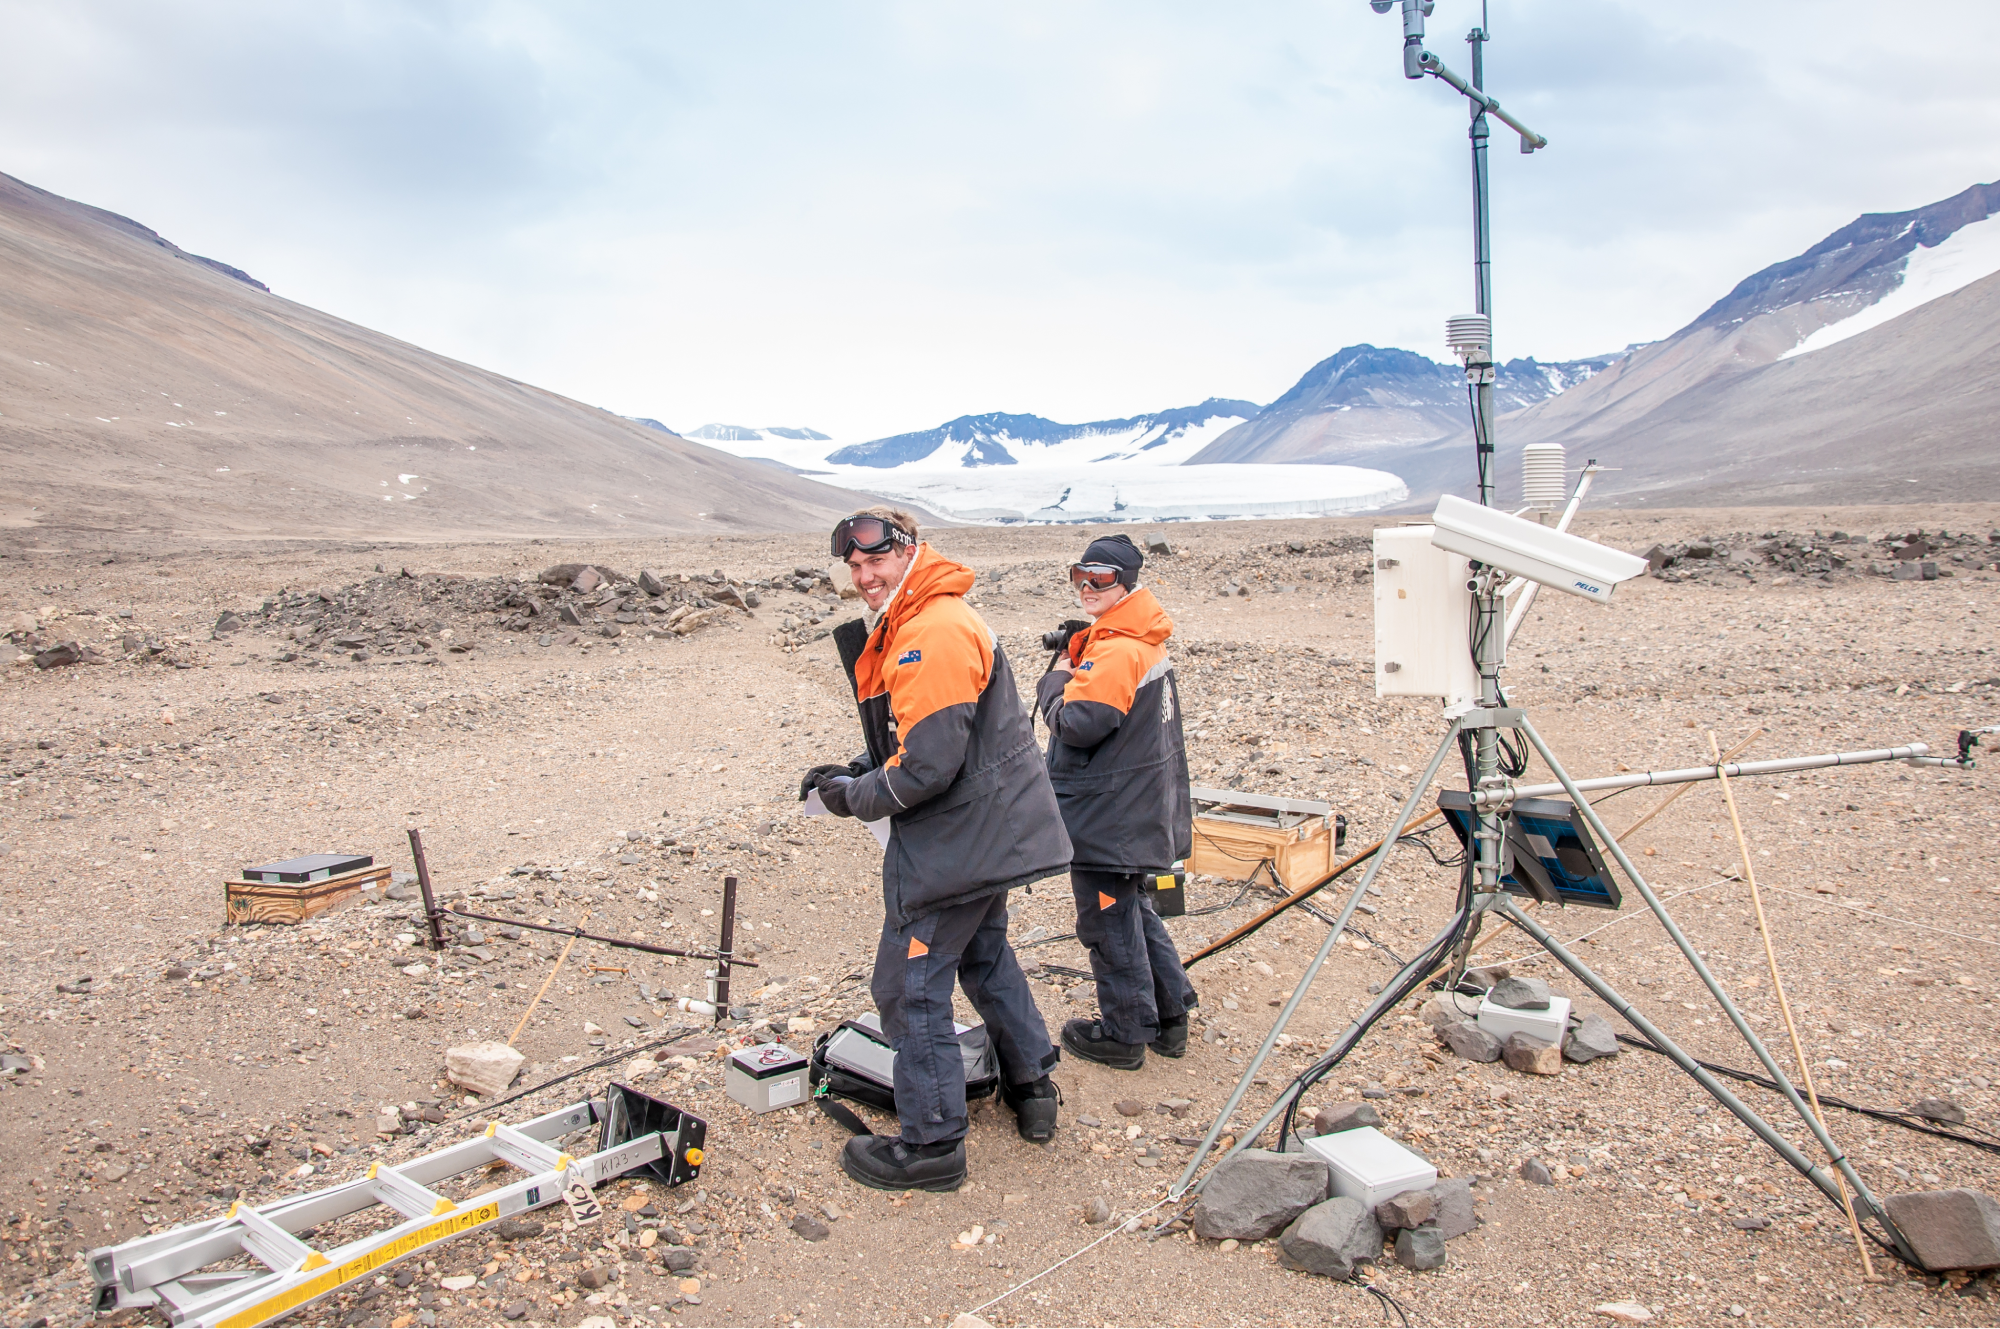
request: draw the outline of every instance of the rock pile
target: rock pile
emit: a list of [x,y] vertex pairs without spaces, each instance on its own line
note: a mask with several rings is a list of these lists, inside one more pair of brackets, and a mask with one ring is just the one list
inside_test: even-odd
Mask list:
[[[1420,1270],[1441,1267],[1446,1261],[1445,1243],[1473,1230],[1477,1224],[1470,1180],[1460,1178],[1441,1179],[1429,1188],[1394,1195],[1370,1210],[1357,1198],[1333,1194],[1334,1179],[1327,1163],[1309,1153],[1247,1149],[1219,1164],[1211,1175],[1192,1214],[1193,1229],[1199,1237],[1232,1243],[1277,1238],[1281,1263],[1294,1269],[1338,1279],[1352,1278],[1360,1266],[1381,1262],[1385,1244],[1393,1244],[1393,1258],[1407,1269]],[[1346,1117],[1373,1112],[1360,1104],[1347,1105]]]
[[2000,530],[1984,535],[1940,531],[1881,536],[1853,535],[1840,531],[1805,534],[1777,531],[1708,536],[1669,545],[1656,544],[1643,552],[1652,575],[1665,582],[1701,581],[1726,573],[1750,577],[1769,574],[1828,582],[1840,577],[1883,576],[1903,580],[1934,580],[1964,571],[2000,569]]

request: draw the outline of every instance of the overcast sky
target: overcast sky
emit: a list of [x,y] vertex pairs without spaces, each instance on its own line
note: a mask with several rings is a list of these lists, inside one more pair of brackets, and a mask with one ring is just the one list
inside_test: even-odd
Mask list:
[[[286,297],[586,401],[688,430],[708,421],[812,426],[851,441],[997,409],[1081,422],[1229,396],[1271,401],[1315,361],[1352,342],[1405,346],[1443,360],[1442,320],[1470,309],[1469,196],[1462,102],[1443,84],[1402,80],[1398,22],[1357,0],[1125,0],[548,3],[34,3],[0,3],[0,170],[148,224],[185,248],[241,266]],[[1990,73],[2000,11],[1990,0],[1745,4],[1740,0],[1505,0],[1492,8],[1488,87],[1553,145],[1529,158],[1495,125],[1496,335],[1503,356],[1578,357],[1669,334],[1755,269],[1798,252],[1863,211],[1906,210],[2000,175],[2000,94]],[[1438,0],[1429,46],[1461,72],[1477,3]]]

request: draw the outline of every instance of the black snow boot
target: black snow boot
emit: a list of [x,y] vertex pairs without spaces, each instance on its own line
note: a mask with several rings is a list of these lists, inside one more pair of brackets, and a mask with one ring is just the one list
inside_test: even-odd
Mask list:
[[954,1191],[962,1185],[967,1175],[966,1153],[963,1139],[926,1145],[910,1145],[897,1137],[865,1135],[848,1140],[841,1157],[842,1169],[850,1178],[865,1186],[886,1191],[920,1190],[938,1192]]
[[1189,1016],[1184,1014],[1175,1020],[1162,1022],[1158,1036],[1148,1045],[1156,1054],[1172,1058],[1182,1058],[1187,1050],[1190,1022]]
[[1026,1141],[1043,1144],[1052,1138],[1058,1123],[1058,1109],[1061,1102],[1060,1090],[1049,1077],[1045,1076],[1034,1082],[1018,1086],[1008,1085],[1003,1088],[1002,1095],[1005,1101],[1016,1113],[1019,1135]]
[[1116,1069],[1137,1070],[1143,1068],[1146,1046],[1113,1041],[1108,1035],[1099,1020],[1071,1019],[1064,1024],[1061,1031],[1062,1045],[1078,1057]]

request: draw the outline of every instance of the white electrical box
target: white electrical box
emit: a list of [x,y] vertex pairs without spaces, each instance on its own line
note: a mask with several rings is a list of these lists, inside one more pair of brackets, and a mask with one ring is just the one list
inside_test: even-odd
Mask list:
[[1571,1005],[1569,998],[1552,997],[1547,1010],[1524,1010],[1499,1006],[1483,998],[1475,1018],[1478,1027],[1503,1042],[1510,1033],[1519,1032],[1560,1047],[1566,1034]]
[[1424,696],[1441,698],[1447,708],[1469,705],[1479,697],[1479,678],[1471,656],[1468,632],[1472,595],[1468,587],[1471,571],[1465,557],[1438,548],[1432,543],[1433,525],[1411,525],[1374,531],[1374,576],[1375,678],[1376,696]]
[[1418,1155],[1370,1126],[1305,1139],[1304,1150],[1329,1163],[1332,1195],[1356,1198],[1370,1211],[1387,1199],[1411,1191],[1428,1189],[1438,1182],[1437,1168]]

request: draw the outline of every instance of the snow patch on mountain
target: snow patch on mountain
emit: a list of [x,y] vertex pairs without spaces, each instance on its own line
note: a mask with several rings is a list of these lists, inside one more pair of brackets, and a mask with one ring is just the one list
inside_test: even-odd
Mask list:
[[1982,220],[1964,225],[1935,247],[1917,247],[1905,258],[1900,282],[1876,302],[1843,319],[1818,328],[1779,358],[1792,358],[1844,341],[2000,270],[2000,212]]

